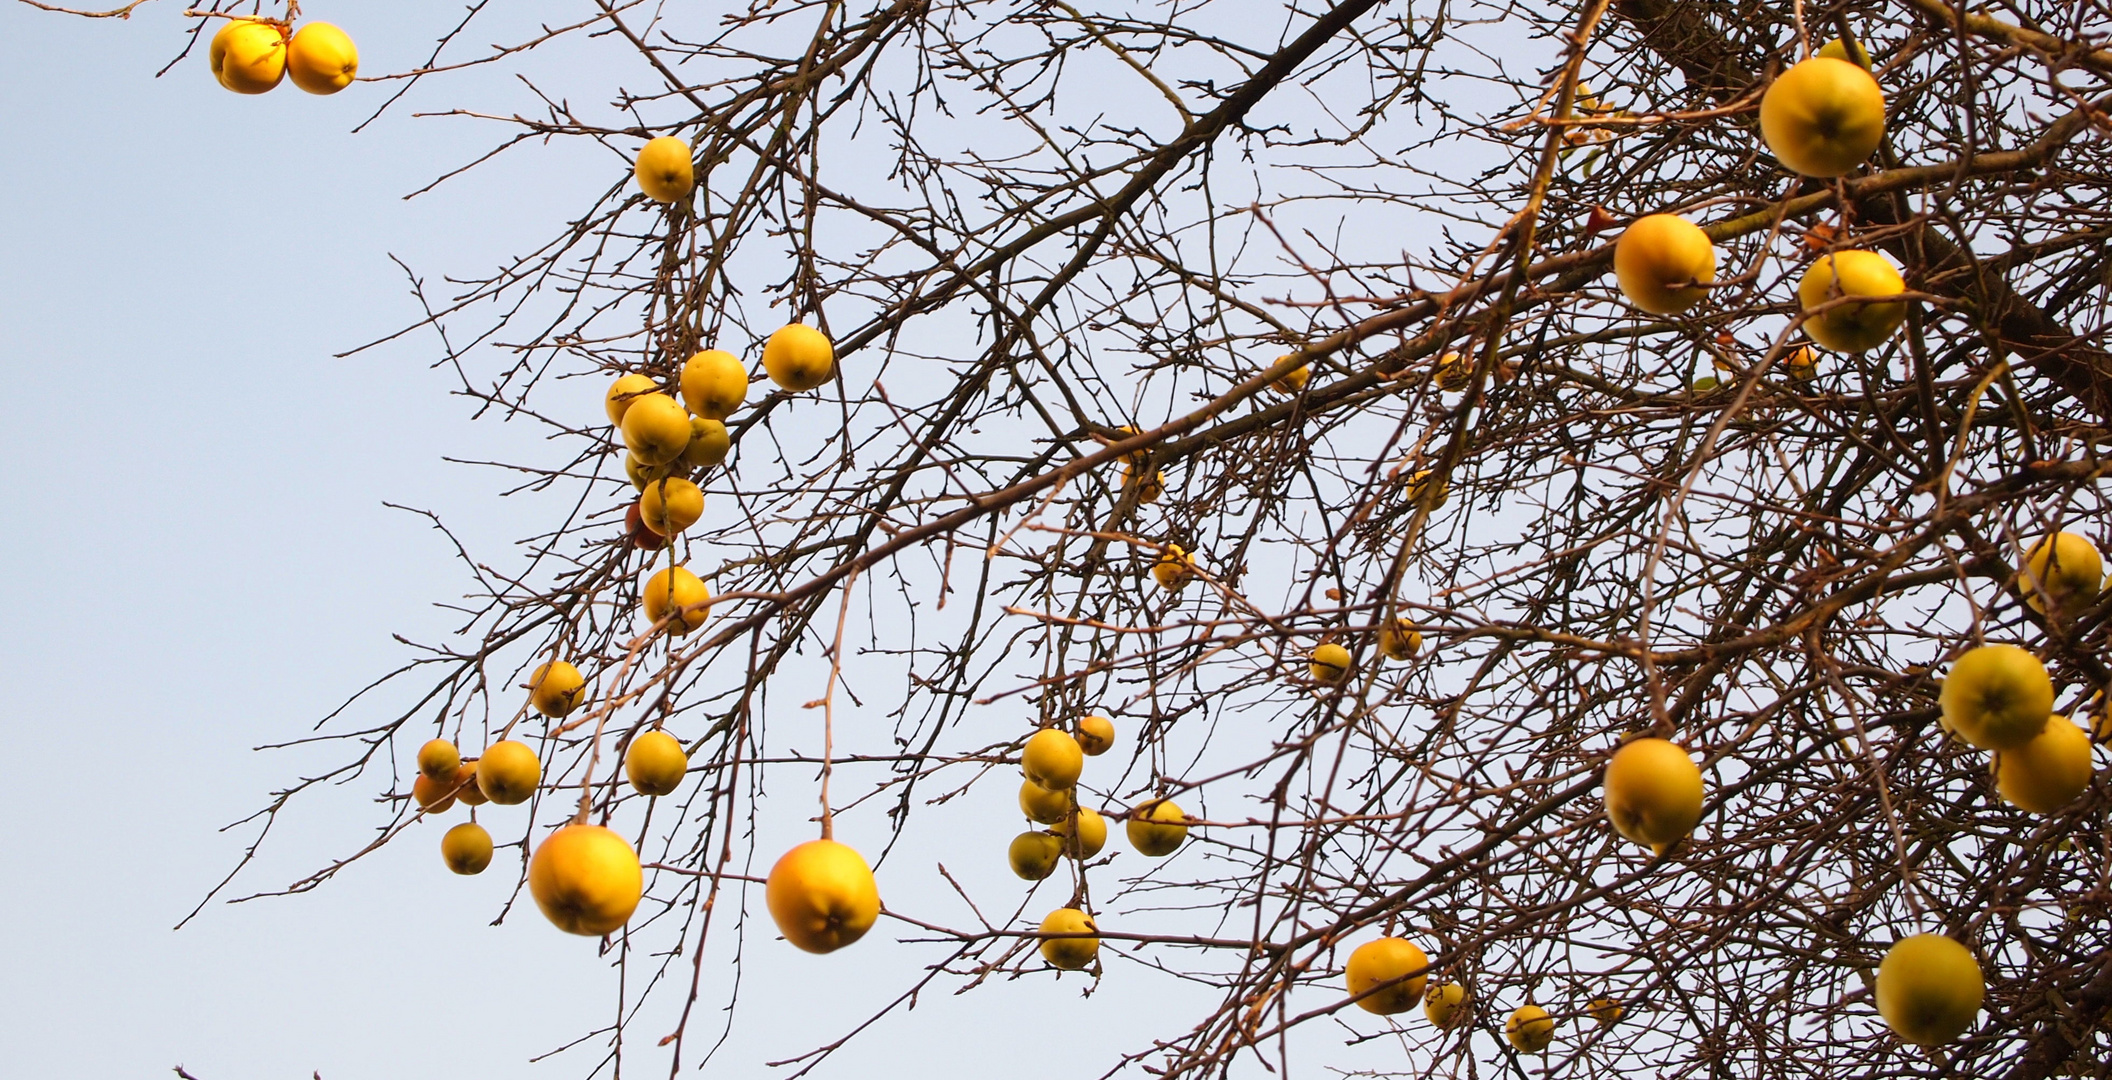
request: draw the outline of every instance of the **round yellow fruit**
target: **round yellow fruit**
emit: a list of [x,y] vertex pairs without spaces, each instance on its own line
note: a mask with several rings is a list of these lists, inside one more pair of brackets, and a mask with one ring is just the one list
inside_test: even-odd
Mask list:
[[1588,1006],[1588,1013],[1602,1026],[1611,1026],[1624,1016],[1624,1008],[1616,999],[1609,997],[1600,997],[1591,1001]]
[[2021,749],[2041,733],[2052,713],[2054,694],[2051,679],[2043,664],[2029,652],[2014,645],[2000,644],[1976,647],[1958,658],[1942,684],[1939,699],[1942,715],[1954,733],[1981,750]]
[[[1408,483],[1406,493],[1409,502],[1418,504],[1422,502],[1426,490],[1432,482],[1433,476],[1432,470],[1422,469],[1413,474]],[[1445,505],[1449,496],[1449,481],[1438,480],[1436,484],[1436,488],[1430,507],[1433,512]]]
[[700,489],[689,480],[669,477],[650,482],[642,492],[639,504],[643,524],[662,536],[670,537],[683,532],[701,518],[704,507],[704,496]]
[[665,136],[651,139],[639,153],[633,170],[640,188],[649,198],[662,203],[673,204],[687,199],[694,187],[695,179],[691,145],[683,139]]
[[1325,684],[1332,684],[1342,681],[1351,670],[1352,662],[1350,654],[1344,646],[1330,642],[1317,646],[1311,655],[1308,667],[1310,675],[1315,681]]
[[1837,304],[1807,318],[1803,330],[1817,343],[1841,352],[1862,352],[1882,344],[1891,337],[1905,319],[1906,301],[1886,298],[1899,296],[1906,288],[1901,275],[1883,255],[1870,251],[1849,250],[1821,256],[1800,280],[1798,291],[1800,305],[1807,313],[1827,303]]
[[1683,218],[1668,214],[1652,214],[1636,220],[1622,234],[1615,245],[1614,264],[1616,278],[1621,291],[1635,307],[1652,314],[1667,315],[1683,311],[1706,298],[1708,290],[1695,286],[1696,282],[1707,283],[1715,280],[1717,257],[1713,244],[1701,229]]
[[1174,802],[1162,799],[1143,803],[1133,808],[1125,829],[1130,845],[1142,854],[1153,857],[1164,857],[1174,852],[1185,839],[1188,829],[1184,822],[1185,814]]
[[[1097,936],[1084,937],[1044,938],[1039,945],[1039,952],[1050,965],[1065,970],[1079,970],[1089,965],[1096,956],[1099,942]],[[1051,912],[1041,923],[1039,932],[1043,934],[1097,934],[1097,927],[1091,917],[1078,909],[1062,908]]]
[[796,392],[812,389],[829,381],[834,371],[833,347],[827,336],[818,330],[800,323],[793,323],[774,332],[766,342],[763,352],[763,365],[768,376],[783,389]]
[[1514,1011],[1505,1023],[1505,1037],[1520,1052],[1537,1053],[1545,1050],[1552,1042],[1555,1025],[1553,1018],[1542,1008],[1534,1005],[1525,1005]]
[[1196,568],[1192,559],[1179,545],[1169,544],[1152,569],[1153,577],[1162,588],[1177,593],[1183,590],[1196,575]]
[[1008,849],[1008,862],[1015,875],[1029,881],[1043,880],[1052,874],[1061,861],[1063,854],[1063,840],[1046,832],[1030,832],[1019,833],[1011,842]]
[[664,730],[644,732],[633,740],[625,754],[624,765],[627,778],[637,793],[648,796],[665,796],[676,790],[685,779],[688,763],[686,754],[680,742]]
[[1965,945],[1938,934],[1921,934],[1902,939],[1892,946],[1881,963],[1876,978],[1876,1002],[1879,1013],[1901,1040],[1929,1047],[1949,1042],[1973,1024],[1984,998],[1984,983],[1979,965]]
[[484,805],[490,801],[478,784],[478,770],[475,762],[465,762],[459,767],[452,781],[457,799],[467,806],[474,807]]
[[[1349,995],[1366,995],[1357,999],[1356,1004],[1365,1011],[1381,1015],[1391,1015],[1407,1011],[1421,1000],[1427,979],[1428,958],[1419,947],[1401,938],[1385,937],[1361,945],[1353,951],[1346,965],[1346,982]],[[1393,983],[1384,989],[1366,993],[1385,983]]]
[[2000,795],[2013,804],[2031,813],[2052,814],[2074,801],[2087,787],[2094,771],[2090,735],[2065,716],[2050,716],[2040,734],[2020,748],[1995,753],[1995,776]]
[[605,394],[605,411],[612,424],[620,424],[631,403],[641,397],[658,392],[658,385],[649,377],[643,374],[631,373],[620,376],[612,382]]
[[1838,60],[1855,62],[1859,66],[1867,69],[1872,66],[1871,56],[1860,40],[1854,42],[1853,57],[1851,61],[1850,50],[1847,42],[1839,38],[1835,38],[1824,45],[1818,50],[1817,55]]
[[1139,480],[1139,467],[1126,463],[1123,467],[1121,482],[1125,492],[1136,487],[1138,503],[1146,505],[1153,503],[1163,496],[1165,484],[1165,475],[1163,471],[1158,471],[1151,480]]
[[354,81],[358,68],[357,50],[351,38],[335,25],[311,21],[294,33],[287,46],[286,63],[287,74],[296,86],[311,94],[325,95],[337,93]]
[[1389,625],[1382,625],[1379,630],[1377,644],[1381,653],[1393,661],[1404,662],[1412,659],[1419,653],[1423,643],[1422,635],[1411,628],[1406,619],[1397,618]]
[[731,444],[730,434],[721,421],[696,416],[691,421],[691,433],[690,440],[678,462],[685,466],[695,468],[712,468],[723,462],[730,450]]
[[637,396],[624,412],[620,425],[627,448],[643,465],[658,466],[674,462],[686,449],[692,430],[688,413],[672,398],[660,393]]
[[1114,726],[1109,718],[1093,715],[1084,717],[1077,721],[1074,735],[1083,753],[1089,756],[1099,756],[1112,747],[1116,734]]
[[1052,825],[1067,819],[1072,803],[1070,790],[1051,791],[1030,779],[1023,781],[1019,795],[1019,804],[1024,814],[1031,820],[1039,824]]
[[643,609],[648,620],[657,625],[666,619],[666,630],[673,635],[685,635],[702,625],[708,618],[710,594],[704,583],[683,566],[664,567],[649,578],[642,592]]
[[794,847],[778,860],[767,878],[766,903],[782,935],[797,947],[810,953],[827,953],[856,942],[877,920],[880,904],[876,881],[867,863],[854,849],[832,840],[813,840]]
[[1455,352],[1446,352],[1440,359],[1434,369],[1434,377],[1436,384],[1441,391],[1456,392],[1465,389],[1471,381],[1473,372],[1473,364],[1462,354]]
[[251,20],[233,21],[215,35],[214,44],[221,59],[215,67],[216,78],[228,89],[243,94],[262,94],[272,89],[284,78],[287,61],[286,39],[282,29],[269,23]]
[[487,749],[477,764],[476,780],[481,793],[492,802],[501,805],[518,805],[532,797],[540,781],[540,762],[533,750],[519,741],[509,739],[498,742]]
[[433,739],[421,746],[416,759],[420,773],[436,781],[450,781],[454,779],[462,763],[458,749],[452,742],[444,739]]
[[1022,754],[1022,768],[1028,779],[1051,791],[1070,789],[1076,784],[1083,767],[1083,751],[1076,739],[1068,733],[1054,728],[1043,728],[1027,738]]
[[1654,738],[1636,738],[1621,746],[1607,765],[1604,783],[1607,814],[1615,829],[1624,837],[1661,851],[1687,835],[1699,821],[1704,794],[1703,777],[1685,750],[1666,740]]
[[1078,859],[1091,859],[1104,848],[1108,833],[1105,817],[1090,808],[1080,807],[1076,810],[1077,832],[1075,840],[1072,835],[1070,816],[1052,824],[1052,832],[1062,842],[1067,854]]
[[626,453],[624,465],[627,477],[641,494],[652,483],[663,478],[681,473],[685,467],[685,463],[679,458],[672,462],[659,465],[647,465],[639,461],[634,454]]
[[1468,1001],[1468,994],[1464,987],[1458,984],[1429,985],[1425,996],[1423,1005],[1426,1018],[1435,1026],[1442,1029],[1449,1028],[1465,1018]]
[[1760,112],[1761,133],[1771,152],[1786,168],[1809,177],[1827,178],[1845,175],[1866,160],[1881,142],[1885,127],[1885,101],[1883,91],[1869,72],[1846,59],[1818,56],[1797,64],[1777,78],[1763,96]]
[[698,352],[687,361],[681,373],[680,388],[683,399],[690,411],[701,417],[722,422],[744,403],[749,383],[749,372],[736,356],[722,350],[712,349]]
[[565,826],[546,838],[531,859],[528,875],[530,893],[545,916],[562,931],[585,936],[602,936],[616,931],[626,923],[640,902],[643,885],[642,868],[633,847],[620,835],[603,826],[577,823]]
[[1308,384],[1311,376],[1310,365],[1301,365],[1271,383],[1271,389],[1286,395],[1294,395],[1304,390]]
[[474,822],[464,822],[451,827],[442,838],[441,849],[444,863],[453,872],[460,875],[476,875],[486,869],[492,860],[494,849],[493,842],[486,828]]
[[412,794],[414,799],[428,816],[439,815],[451,809],[455,802],[453,780],[435,780],[421,773],[413,781]]
[[2105,578],[2101,554],[2087,538],[2072,532],[2061,531],[2039,540],[2030,551],[2026,561],[2028,572],[2021,576],[2020,585],[2028,605],[2034,610],[2046,614],[2048,597],[2061,613],[2072,616],[2096,601]]
[[1815,377],[1817,370],[1816,354],[1809,345],[1801,345],[1784,359],[1784,367],[1789,379],[1803,381]]
[[562,718],[577,708],[584,699],[585,680],[577,668],[568,661],[546,661],[532,672],[529,682],[531,704],[542,715],[552,718]]

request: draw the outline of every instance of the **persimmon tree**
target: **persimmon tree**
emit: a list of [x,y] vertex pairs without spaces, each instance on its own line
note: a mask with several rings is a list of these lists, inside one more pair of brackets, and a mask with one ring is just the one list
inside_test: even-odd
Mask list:
[[[565,140],[603,148],[609,178],[537,247],[488,272],[420,267],[404,335],[455,368],[478,415],[549,436],[506,494],[546,508],[547,528],[503,556],[470,551],[470,617],[386,677],[422,688],[413,709],[382,714],[358,697],[327,723],[345,764],[274,795],[262,828],[316,784],[357,775],[397,796],[382,844],[433,841],[408,789],[420,743],[527,741],[544,770],[529,811],[504,818],[496,872],[522,874],[538,839],[579,812],[628,836],[647,864],[643,906],[604,946],[630,994],[686,996],[679,1028],[603,1032],[609,1054],[695,1065],[697,1001],[726,992],[708,973],[743,936],[763,942],[755,819],[805,811],[874,862],[887,907],[873,935],[919,941],[903,991],[1048,971],[1034,946],[1045,910],[1089,910],[1102,940],[1090,980],[1192,980],[1217,1004],[1109,1057],[1109,1070],[1219,1076],[1325,1021],[1420,1047],[1399,1071],[1584,1076],[2106,1075],[2112,860],[2105,785],[2041,814],[1999,796],[1986,753],[1945,732],[1937,699],[1947,664],[1975,645],[2019,644],[2051,671],[2059,712],[2091,728],[2105,681],[2106,604],[2033,605],[2027,551],[2059,530],[2108,546],[2101,458],[2112,419],[2105,309],[2112,257],[2112,10],[2101,4],[1529,2],[1392,4],[758,3],[726,15],[682,4],[552,4],[543,37],[471,47],[477,4],[419,70],[365,73],[375,98],[414,80],[430,98],[463,66],[521,66],[553,37],[595,35],[628,53],[626,75],[596,101],[523,89],[519,112],[477,112],[495,151],[472,168],[531,174],[539,147]],[[998,872],[955,879],[884,855],[944,800],[1012,817],[1025,739],[1095,714],[1118,733],[1078,783],[1118,837],[1037,885],[1003,875],[1000,852],[962,854]],[[633,545],[622,434],[583,402],[626,373],[673,393],[692,354],[724,349],[757,373],[696,523],[664,548]],[[1817,180],[1784,169],[1757,128],[1761,97],[1783,71],[1839,38],[1884,90],[1884,140],[1846,176]],[[1986,977],[1979,1022],[1941,1047],[1904,1044],[1876,1014],[1873,975],[1893,941],[1924,932],[1963,942]],[[1699,826],[1660,853],[1615,835],[1600,785],[1608,756],[1637,733],[1672,740],[1699,762],[1707,790]],[[1808,350],[1798,282],[1826,254],[1878,251],[1904,274],[1905,325],[1867,351]],[[1701,301],[1667,316],[1638,311],[1614,285],[1614,240],[1654,212],[1702,225],[1719,266]],[[1364,1016],[1343,987],[1349,949],[1385,934],[1419,943],[1431,983],[1465,988],[1461,1023]],[[835,378],[798,394],[760,380],[761,343],[797,320],[834,341]],[[653,814],[615,763],[651,730],[681,738],[690,773]],[[640,614],[647,575],[679,563],[716,594],[694,633]],[[692,145],[695,192],[670,206],[639,193],[631,160],[655,136]],[[1175,855],[1148,859],[1118,838],[1133,806],[1174,800],[1191,829]],[[531,711],[523,682],[551,659],[585,675],[583,704],[560,720]],[[1555,1021],[1547,1050],[1521,1054],[1500,1037],[1510,1010],[1530,1003]],[[1186,589],[1165,590],[1151,572],[1177,547],[1195,566]],[[359,866],[345,851],[290,888],[305,891]],[[1405,663],[1383,654],[1381,631],[1421,640]],[[1341,678],[1308,662],[1323,644],[1347,650]]]

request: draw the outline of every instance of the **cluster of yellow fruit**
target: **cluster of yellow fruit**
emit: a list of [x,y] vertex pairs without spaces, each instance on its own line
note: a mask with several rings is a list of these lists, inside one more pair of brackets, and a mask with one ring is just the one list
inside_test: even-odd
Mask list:
[[353,41],[339,28],[329,23],[310,22],[293,32],[288,24],[272,20],[233,18],[211,38],[208,54],[210,72],[225,89],[244,94],[263,94],[289,76],[297,87],[311,94],[328,95],[343,89],[357,77],[358,57]]
[[[1843,176],[1867,159],[1880,143],[1885,129],[1885,102],[1882,90],[1866,66],[1848,60],[1846,47],[1836,41],[1775,79],[1763,96],[1760,111],[1761,135],[1778,161],[1801,175],[1824,179]],[[1843,352],[1865,352],[1889,339],[1905,319],[1904,280],[1884,255],[1869,251],[1845,250],[1822,255],[1799,281],[1798,294],[1806,334],[1820,345]],[[1650,314],[1673,315],[1702,301],[1715,277],[1717,255],[1705,231],[1674,214],[1651,214],[1632,222],[1615,244],[1614,264],[1617,283],[1631,304]],[[1802,353],[1790,364],[1792,377],[1806,377],[1813,366],[1809,353]]]
[[[1457,983],[1436,984],[1428,981],[1429,959],[1419,947],[1403,938],[1389,936],[1362,944],[1353,951],[1345,967],[1345,980],[1348,992],[1360,1008],[1378,1015],[1397,1015],[1420,1003],[1429,1022],[1441,1029],[1453,1028],[1469,1017],[1470,996],[1464,986]],[[1527,1004],[1516,1009],[1505,1022],[1505,1038],[1521,1052],[1539,1053],[1552,1043],[1556,1026],[1555,1018],[1539,1005]],[[1610,1026],[1622,1017],[1625,1009],[1611,996],[1592,1000],[1585,1011],[1603,1026]]]
[[[1316,683],[1326,686],[1342,683],[1354,670],[1353,660],[1346,646],[1333,642],[1324,642],[1313,650],[1308,663],[1308,672]],[[1398,662],[1408,662],[1418,655],[1423,643],[1422,634],[1412,629],[1407,619],[1396,618],[1388,625],[1381,626],[1377,635],[1377,646],[1380,653],[1388,659]]]

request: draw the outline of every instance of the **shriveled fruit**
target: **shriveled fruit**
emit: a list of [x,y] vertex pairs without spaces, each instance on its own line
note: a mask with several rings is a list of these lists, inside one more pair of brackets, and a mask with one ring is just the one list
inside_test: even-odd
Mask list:
[[625,538],[633,547],[644,550],[655,550],[667,546],[667,538],[654,531],[644,523],[638,503],[635,501],[627,507],[625,518]]
[[2094,770],[2090,735],[2065,716],[2051,716],[2039,734],[2022,747],[1995,753],[1995,775],[1999,793],[2009,802],[2031,813],[2052,814],[2074,801],[2088,786]]
[[1112,747],[1115,737],[1115,727],[1108,718],[1091,714],[1077,721],[1074,735],[1083,753],[1089,756],[1099,756]]
[[531,674],[529,682],[531,704],[542,715],[552,718],[562,718],[577,708],[584,699],[585,679],[575,666],[566,661],[554,660],[539,665]]
[[422,745],[417,755],[417,765],[420,773],[437,781],[447,781],[453,779],[461,764],[461,758],[456,745],[446,739],[432,739]]
[[[1418,946],[1399,937],[1385,937],[1359,945],[1352,953],[1346,965],[1345,974],[1348,994],[1360,996],[1355,1003],[1365,1011],[1381,1015],[1391,1015],[1407,1011],[1421,1001],[1427,979],[1428,957]],[[1388,983],[1384,989],[1372,989]]]
[[1535,1053],[1543,1051],[1551,1044],[1555,1027],[1554,1019],[1543,1008],[1533,1005],[1525,1005],[1514,1011],[1505,1023],[1505,1037],[1520,1052]]
[[296,86],[308,93],[322,95],[334,94],[348,86],[355,79],[358,68],[357,50],[351,38],[334,24],[310,21],[293,34],[287,46],[286,65],[287,75]]
[[1700,228],[1675,214],[1651,214],[1634,221],[1615,244],[1614,267],[1620,289],[1633,306],[1652,314],[1665,315],[1681,312],[1707,298],[1707,290],[1696,285],[1715,281],[1717,256],[1712,242]]
[[704,507],[704,494],[693,482],[669,476],[648,484],[642,493],[639,502],[642,520],[647,527],[664,536],[674,536],[686,530],[701,518]]
[[1869,72],[1845,59],[1817,56],[1795,65],[1772,82],[1762,98],[1759,118],[1763,138],[1778,161],[1793,171],[1820,179],[1845,175],[1866,160],[1880,143],[1885,129],[1885,101],[1883,91]]
[[603,936],[623,927],[642,898],[642,868],[633,847],[620,835],[603,826],[577,823],[559,829],[544,840],[531,858],[527,881],[532,897],[546,917],[561,930],[585,936]]
[[775,863],[766,882],[766,903],[780,932],[794,945],[810,953],[828,953],[856,942],[877,920],[880,904],[876,881],[867,863],[856,850],[832,840],[813,840],[794,847]]
[[1174,852],[1185,839],[1188,829],[1184,822],[1186,814],[1171,800],[1159,799],[1140,804],[1132,810],[1125,829],[1130,845],[1142,854],[1153,857],[1164,857]]
[[685,778],[688,764],[686,753],[679,740],[661,729],[640,734],[630,744],[624,760],[626,776],[635,790],[646,796],[665,796],[676,790]]
[[827,336],[817,329],[800,323],[792,323],[774,332],[766,342],[763,352],[763,365],[768,376],[781,387],[790,391],[805,391],[826,383],[834,374],[833,347]]
[[1023,781],[1019,796],[1019,804],[1023,812],[1029,819],[1041,824],[1052,825],[1067,818],[1072,804],[1070,790],[1051,791],[1030,779]]
[[2059,531],[2036,542],[2027,555],[2025,573],[2019,576],[2019,585],[2031,609],[2048,614],[2050,598],[2054,609],[2070,617],[2095,602],[2102,588],[2104,569],[2102,556],[2088,539],[2076,533]]
[[605,411],[612,424],[620,424],[625,413],[633,402],[640,397],[658,392],[658,386],[651,377],[636,373],[629,373],[620,376],[612,382],[605,394]]
[[639,152],[634,167],[634,174],[642,192],[655,201],[670,204],[686,200],[694,188],[694,167],[691,145],[683,139],[668,136],[651,139]]
[[1424,1010],[1426,1018],[1436,1027],[1446,1029],[1465,1019],[1467,1014],[1468,996],[1466,989],[1458,984],[1429,985],[1424,998]]
[[1943,718],[1957,735],[1980,749],[2001,750],[2021,748],[2039,735],[2050,718],[2054,696],[2051,679],[2043,664],[2029,652],[2014,645],[1998,644],[1976,647],[1957,658],[1942,685],[1938,698]]
[[696,416],[722,422],[744,403],[749,384],[749,371],[733,354],[716,349],[697,352],[685,364],[681,375],[680,388],[684,402]]
[[1615,829],[1624,837],[1661,852],[1688,834],[1699,821],[1704,794],[1703,777],[1685,750],[1666,740],[1654,738],[1636,738],[1624,744],[1608,762],[1604,782],[1607,814]]
[[628,451],[646,466],[664,465],[675,461],[686,449],[692,430],[688,413],[672,398],[659,392],[635,397],[623,414],[620,426]]
[[1053,728],[1043,728],[1027,738],[1022,754],[1022,769],[1028,779],[1051,791],[1069,789],[1076,784],[1083,767],[1083,752],[1077,740],[1067,732]]
[[1842,352],[1862,352],[1882,344],[1891,337],[1905,319],[1907,302],[1896,298],[1906,289],[1902,276],[1881,253],[1849,249],[1820,257],[1802,278],[1797,291],[1801,308],[1809,314],[1827,304],[1833,305],[1808,316],[1803,330],[1817,343]]
[[451,827],[442,838],[441,851],[445,865],[458,875],[476,875],[486,869],[492,860],[494,849],[492,838],[484,827],[474,822],[464,822]]
[[708,616],[710,593],[704,583],[683,566],[663,567],[650,577],[641,592],[641,600],[646,618],[656,625],[667,619],[666,628],[671,635],[684,635],[703,625]]
[[1076,811],[1076,837],[1072,836],[1072,820],[1069,816],[1052,824],[1052,833],[1063,842],[1066,854],[1079,859],[1090,859],[1103,850],[1107,837],[1107,826],[1104,816],[1089,808],[1079,807]]
[[540,781],[540,762],[533,750],[519,741],[509,739],[492,744],[477,762],[477,781],[480,791],[492,802],[501,805],[518,805],[532,797]]
[[1325,684],[1333,684],[1342,681],[1351,670],[1352,660],[1348,650],[1340,644],[1329,642],[1317,646],[1311,655],[1308,667],[1310,675],[1315,681]]
[[[1065,970],[1079,970],[1089,965],[1096,956],[1099,942],[1097,936],[1043,938],[1039,947],[1040,953],[1050,965]],[[1051,912],[1040,924],[1040,934],[1097,934],[1097,927],[1091,916],[1077,909],[1063,908]]]
[[1876,979],[1876,1002],[1879,1013],[1901,1040],[1929,1047],[1950,1042],[1972,1025],[1982,1003],[1985,989],[1981,969],[1968,948],[1951,938],[1935,934],[1919,934],[1895,942],[1881,962]]
[[1036,881],[1047,878],[1060,863],[1063,855],[1063,840],[1046,832],[1030,832],[1019,833],[1008,846],[1008,862],[1014,874],[1025,880]]

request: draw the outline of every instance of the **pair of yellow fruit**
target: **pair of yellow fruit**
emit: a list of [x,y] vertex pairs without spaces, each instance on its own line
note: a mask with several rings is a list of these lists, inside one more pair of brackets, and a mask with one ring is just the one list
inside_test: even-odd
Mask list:
[[1955,661],[1939,692],[1940,722],[1949,731],[1978,748],[1993,751],[1996,787],[2004,799],[2029,812],[2044,814],[2056,813],[2084,792],[2094,771],[2090,735],[2067,717],[2053,715],[2054,689],[2043,663],[2024,648],[1997,643],[1970,649]]
[[[1904,321],[1907,302],[1896,298],[1906,290],[1902,276],[1882,254],[1850,249],[1820,256],[1797,285],[1800,306],[1806,314],[1803,330],[1815,341],[1833,350],[1863,352],[1887,341]],[[1704,230],[1673,214],[1653,214],[1634,221],[1616,242],[1614,258],[1616,281],[1632,305],[1651,314],[1670,315],[1695,305],[1706,296],[1705,284],[1715,281],[1716,251]]]
[[255,19],[231,19],[217,31],[209,44],[208,56],[210,72],[225,89],[244,94],[267,93],[289,75],[296,86],[310,94],[329,95],[343,89],[355,79],[358,66],[357,50],[349,36],[332,24],[311,21],[289,36],[283,24]]
[[[1329,686],[1342,682],[1353,670],[1353,660],[1347,648],[1339,643],[1327,642],[1316,647],[1309,658],[1308,671],[1315,682]],[[1408,620],[1396,618],[1390,625],[1382,625],[1377,636],[1377,647],[1383,656],[1397,662],[1405,662],[1414,658],[1422,648],[1422,635],[1411,628]]]

